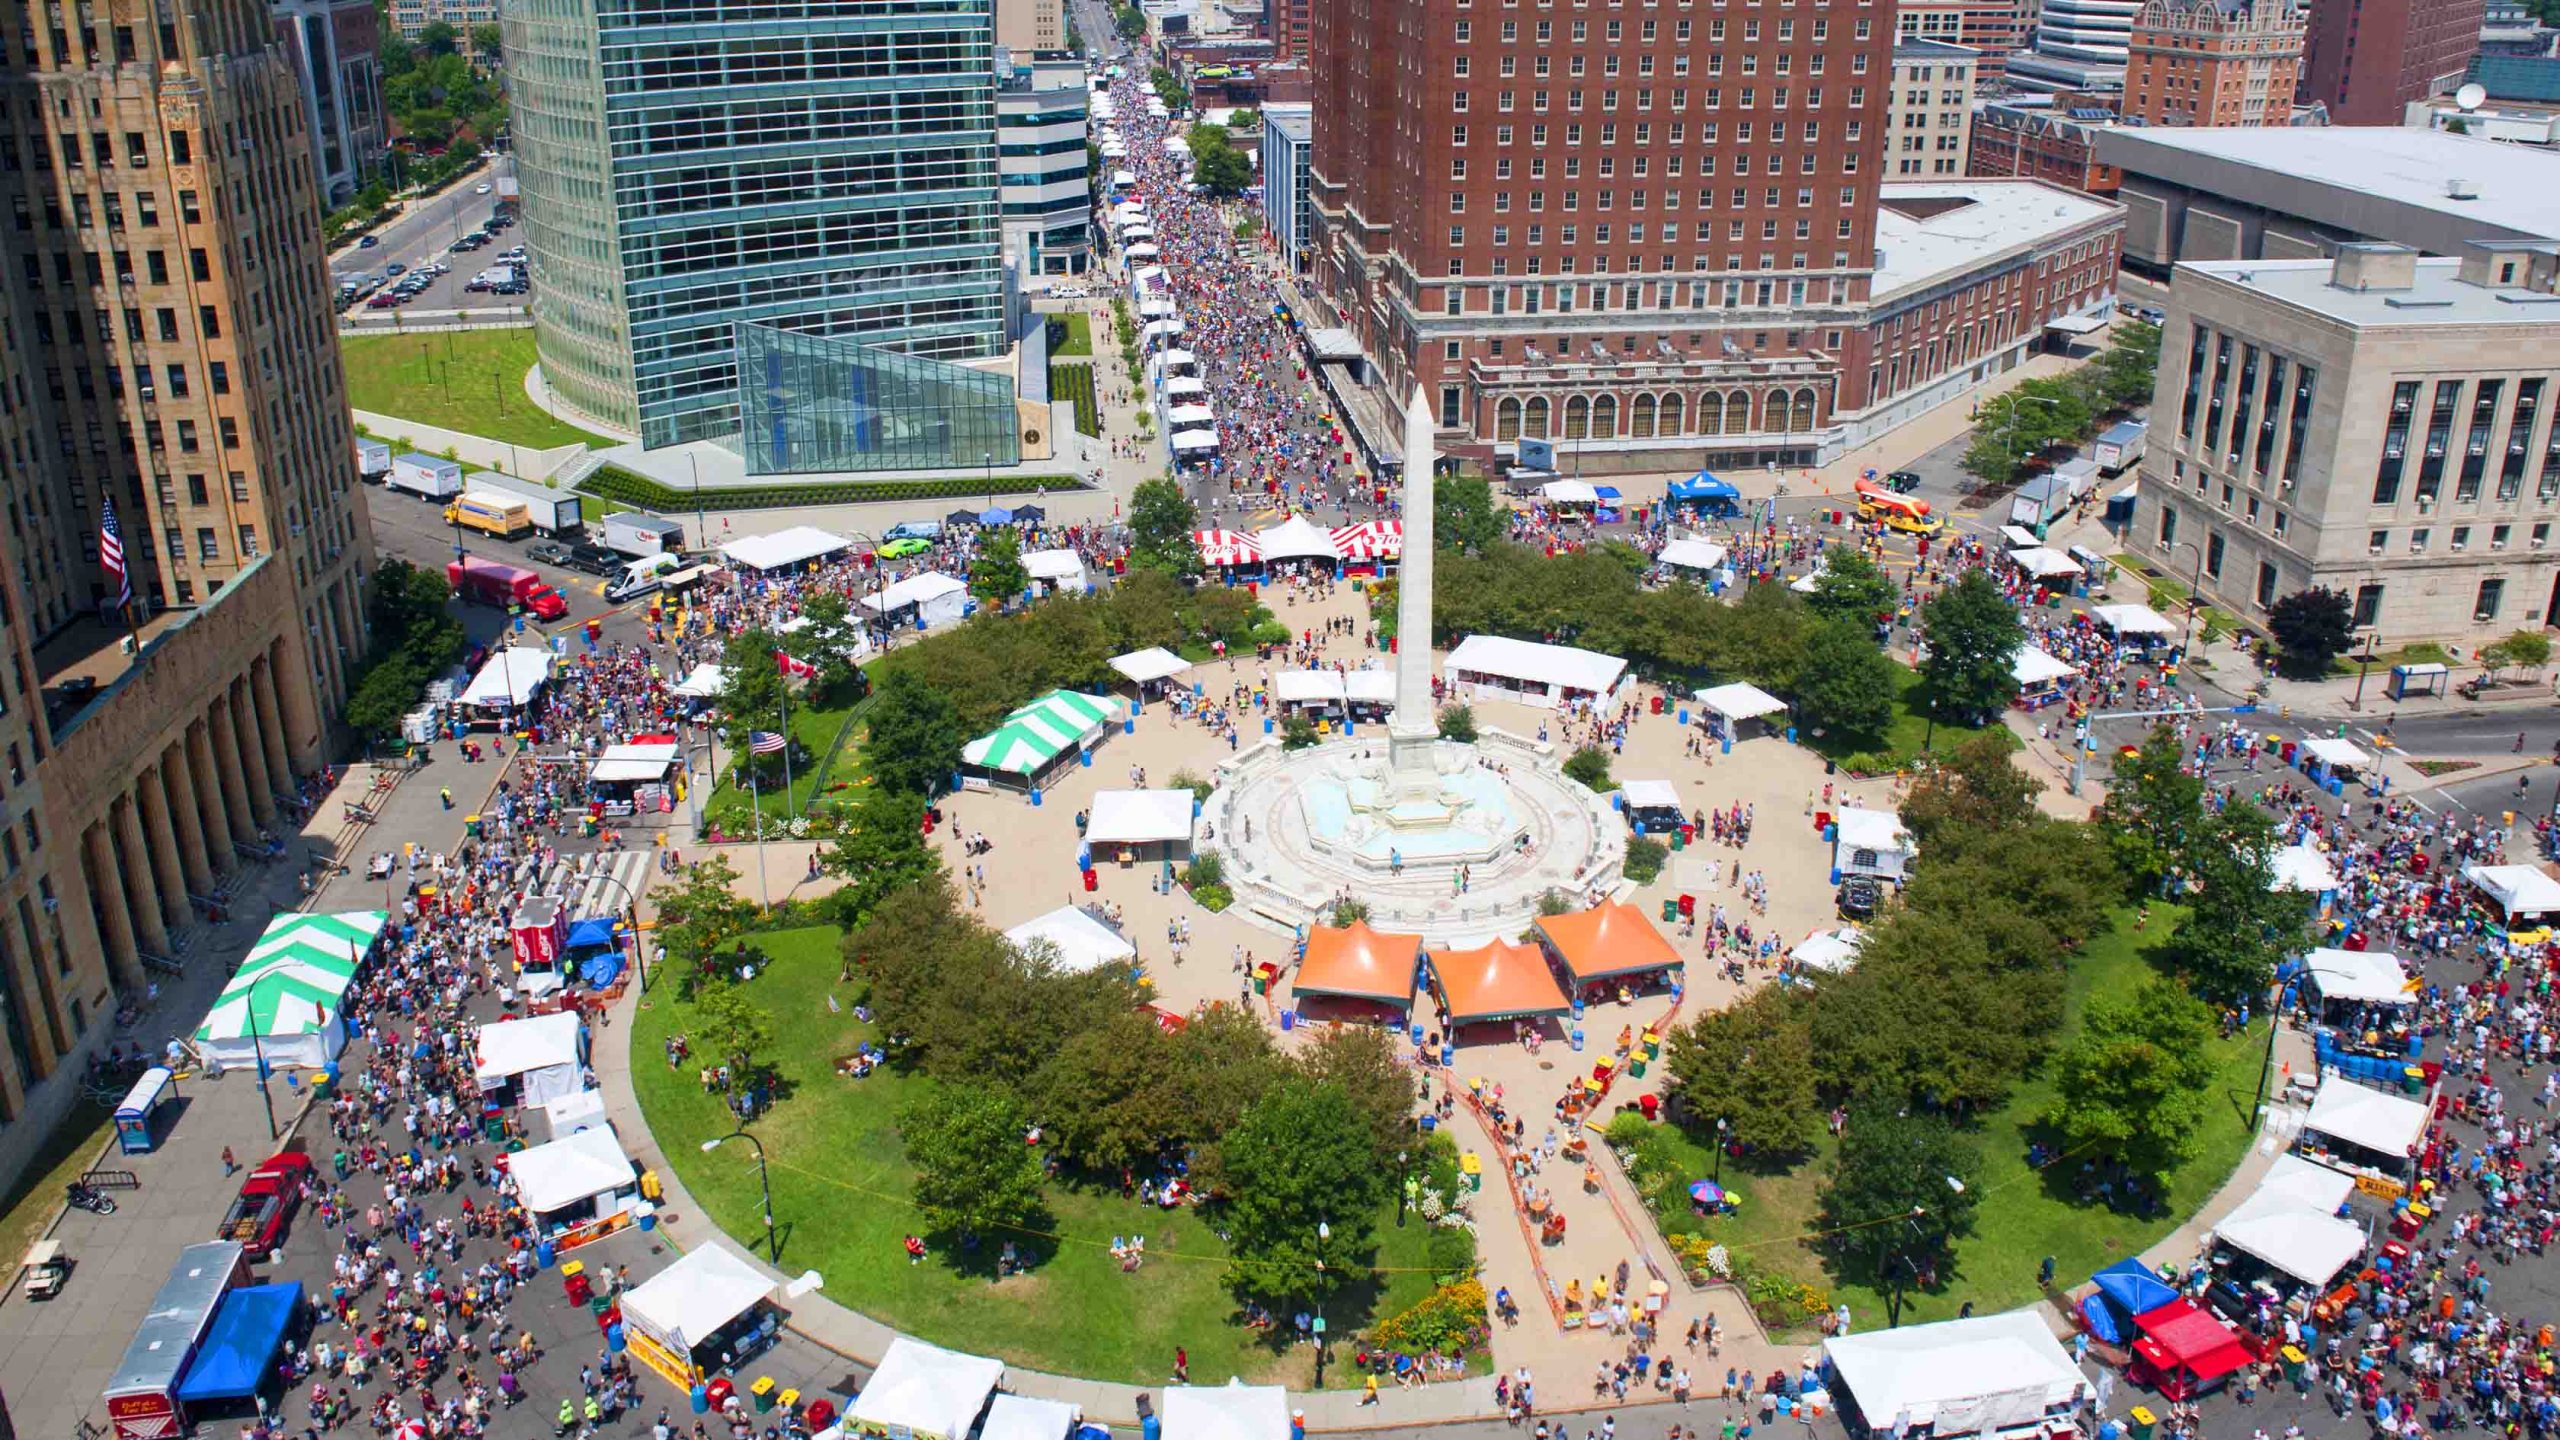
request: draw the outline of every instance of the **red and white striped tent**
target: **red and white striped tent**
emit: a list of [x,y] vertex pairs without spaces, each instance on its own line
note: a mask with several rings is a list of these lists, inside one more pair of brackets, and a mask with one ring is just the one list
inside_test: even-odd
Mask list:
[[1403,528],[1400,520],[1382,519],[1331,529],[1330,536],[1336,550],[1347,561],[1392,560],[1400,559],[1403,547]]
[[1259,564],[1264,556],[1259,542],[1253,535],[1227,530],[1214,529],[1195,532],[1195,544],[1205,563],[1214,567]]

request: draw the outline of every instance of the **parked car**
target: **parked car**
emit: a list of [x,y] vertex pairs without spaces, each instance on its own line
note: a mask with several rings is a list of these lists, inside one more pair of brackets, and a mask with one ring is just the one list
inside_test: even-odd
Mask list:
[[1923,478],[1918,472],[1909,470],[1895,470],[1886,476],[1888,487],[1896,493],[1911,493],[1919,487]]
[[1882,883],[1873,877],[1854,874],[1843,881],[1837,892],[1836,901],[1838,912],[1842,917],[1853,920],[1866,920],[1874,916],[1882,901]]
[[889,541],[882,545],[877,552],[882,559],[894,560],[925,552],[931,548],[931,542],[920,538],[909,537]]
[[631,558],[603,546],[592,544],[577,544],[570,547],[570,557],[563,562],[569,568],[597,576],[620,574]]
[[540,539],[528,544],[526,551],[528,558],[541,563],[573,568],[574,546],[556,540]]
[[373,248],[379,245],[381,238],[377,235],[369,233],[360,237],[357,248]]
[[394,262],[385,266],[385,274],[393,276],[402,275],[408,268],[404,263]]
[[268,1158],[250,1174],[218,1227],[216,1239],[238,1241],[252,1260],[267,1258],[277,1248],[299,1203],[303,1186],[313,1170],[313,1162],[304,1152],[285,1151]]

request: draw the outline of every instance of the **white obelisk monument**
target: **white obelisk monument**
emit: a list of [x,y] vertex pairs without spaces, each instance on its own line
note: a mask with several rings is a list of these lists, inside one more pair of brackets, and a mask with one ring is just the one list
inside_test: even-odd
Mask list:
[[1403,546],[1399,572],[1395,707],[1389,727],[1392,781],[1398,790],[1437,788],[1439,779],[1433,756],[1438,737],[1437,713],[1432,694],[1432,591],[1435,554],[1433,472],[1433,420],[1424,392],[1417,387],[1405,413],[1402,502]]

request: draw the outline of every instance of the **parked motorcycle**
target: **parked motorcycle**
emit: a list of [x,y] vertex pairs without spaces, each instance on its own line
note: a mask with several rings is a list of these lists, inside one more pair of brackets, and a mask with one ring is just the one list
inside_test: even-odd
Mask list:
[[113,1199],[104,1193],[80,1181],[73,1181],[66,1186],[67,1202],[74,1207],[101,1216],[114,1214],[117,1207]]

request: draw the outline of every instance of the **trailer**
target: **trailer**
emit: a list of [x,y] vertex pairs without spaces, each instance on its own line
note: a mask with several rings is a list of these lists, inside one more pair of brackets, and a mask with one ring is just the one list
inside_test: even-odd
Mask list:
[[2147,434],[2147,421],[2128,420],[2111,427],[2096,438],[2092,445],[2091,457],[2100,473],[2112,477],[2120,474],[2140,459]]
[[533,528],[542,534],[558,538],[576,539],[581,537],[584,529],[582,499],[577,493],[558,490],[498,472],[472,472],[468,479],[468,489],[474,493],[503,497],[521,503],[530,511]]
[[178,1394],[180,1383],[193,1362],[226,1292],[249,1282],[252,1273],[243,1247],[235,1242],[215,1242],[185,1247],[154,1299],[131,1343],[102,1392],[116,1440],[172,1440],[189,1429]]
[[447,500],[460,493],[463,487],[463,467],[457,462],[409,451],[400,455],[394,460],[387,483],[387,488],[405,491],[433,501]]
[[683,550],[685,546],[684,530],[678,522],[639,511],[621,511],[606,516],[602,528],[603,543],[609,548],[629,556],[642,558]]
[[393,468],[393,451],[387,443],[375,440],[359,438],[356,444],[356,455],[360,479],[367,483],[381,484]]

